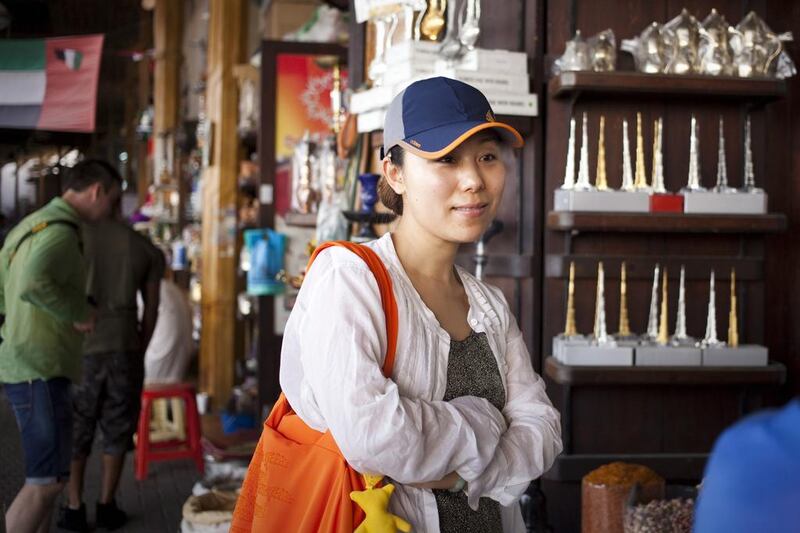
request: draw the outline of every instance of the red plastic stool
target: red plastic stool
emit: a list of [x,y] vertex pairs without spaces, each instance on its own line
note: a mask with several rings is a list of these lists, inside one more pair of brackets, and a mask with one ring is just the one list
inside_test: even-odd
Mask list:
[[[147,478],[148,463],[152,461],[169,460],[183,458],[193,458],[200,473],[204,473],[204,463],[201,442],[200,420],[196,404],[195,391],[193,385],[182,383],[175,384],[156,384],[146,386],[142,393],[135,457],[136,478],[141,481]],[[186,440],[176,440],[154,443],[150,443],[150,419],[153,400],[179,398],[184,400],[186,409],[185,417],[186,423]]]

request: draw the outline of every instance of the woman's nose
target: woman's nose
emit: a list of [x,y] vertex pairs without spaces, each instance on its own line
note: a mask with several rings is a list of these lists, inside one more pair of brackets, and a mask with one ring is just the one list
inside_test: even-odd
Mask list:
[[465,164],[460,174],[461,185],[464,190],[473,191],[482,190],[484,187],[484,180],[477,163],[468,163],[470,164]]

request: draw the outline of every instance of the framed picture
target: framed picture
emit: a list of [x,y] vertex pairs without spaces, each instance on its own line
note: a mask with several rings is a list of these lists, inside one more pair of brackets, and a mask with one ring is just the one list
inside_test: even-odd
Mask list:
[[324,43],[301,43],[277,41],[262,41],[262,89],[260,133],[259,138],[259,157],[261,165],[261,183],[274,186],[274,205],[262,207],[260,219],[262,226],[272,226],[276,215],[284,216],[289,209],[291,181],[290,162],[295,146],[307,132],[313,137],[331,134],[332,117],[330,93],[333,87],[333,66],[339,65],[343,83],[347,77],[346,67],[347,49],[339,45]]
[[[300,249],[305,247],[307,230],[281,224],[291,205],[291,161],[295,145],[307,134],[322,137],[332,134],[331,96],[334,66],[339,66],[343,89],[347,79],[347,48],[335,44],[274,41],[262,41],[260,125],[258,143],[261,188],[271,188],[273,201],[268,204],[262,203],[259,210],[259,223],[261,227],[275,228],[286,232],[288,238],[284,267],[287,272],[300,272],[306,259]],[[258,329],[259,392],[262,404],[270,404],[276,400],[280,392],[278,376],[282,329],[289,314],[284,299],[293,297],[291,293],[283,296],[259,296]]]

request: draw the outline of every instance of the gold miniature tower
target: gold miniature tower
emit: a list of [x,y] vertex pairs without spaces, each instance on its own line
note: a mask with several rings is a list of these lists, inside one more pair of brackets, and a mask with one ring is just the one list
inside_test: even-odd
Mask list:
[[596,181],[595,185],[597,190],[602,191],[608,190],[607,176],[606,171],[606,161],[605,152],[604,133],[605,117],[601,115],[600,119],[599,132],[598,149],[597,162]]
[[618,337],[623,338],[632,336],[631,335],[628,316],[627,297],[626,268],[626,263],[623,261],[621,268],[620,297],[619,331],[618,333]]
[[667,267],[665,267],[663,272],[662,281],[662,292],[661,313],[657,340],[658,344],[663,346],[668,343],[668,300],[667,277]]
[[604,345],[609,342],[606,325],[604,288],[604,275],[603,262],[598,262],[598,268],[597,287],[595,313],[595,318],[593,331],[594,343],[600,345]]
[[573,261],[570,265],[568,289],[568,297],[566,319],[565,330],[563,334],[566,337],[570,337],[577,336],[577,331],[575,321],[574,294],[574,288],[575,266]]
[[636,157],[635,180],[634,185],[636,190],[641,190],[645,191],[649,190],[645,167],[645,160],[644,143],[642,129],[642,122],[641,113],[637,113],[637,140]]
[[731,277],[730,296],[729,330],[728,331],[728,345],[733,348],[739,347],[738,330],[737,305],[736,288],[735,269],[732,269]]
[[651,181],[654,186],[655,184],[654,180],[655,178],[655,171],[657,164],[658,136],[658,118],[653,123],[653,137],[652,154]]

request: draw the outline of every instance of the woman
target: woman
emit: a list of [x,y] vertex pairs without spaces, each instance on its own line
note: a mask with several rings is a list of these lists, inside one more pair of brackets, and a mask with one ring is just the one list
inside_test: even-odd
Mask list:
[[495,216],[513,158],[510,148],[522,146],[521,136],[510,126],[496,122],[486,98],[473,87],[451,79],[435,78],[414,83],[394,99],[388,110],[384,132],[383,180],[379,187],[383,202],[401,216],[395,231],[368,245],[381,257],[391,276],[399,313],[399,334],[392,380],[380,373],[386,348],[386,330],[377,283],[365,263],[343,247],[323,251],[309,271],[285,331],[279,381],[291,405],[306,424],[319,431],[330,430],[347,461],[359,472],[380,472],[397,485],[389,511],[409,521],[416,532],[525,531],[518,500],[530,482],[547,470],[561,449],[559,417],[546,396],[543,382],[533,371],[524,340],[500,290],[479,281],[453,263],[460,244],[476,242]]

